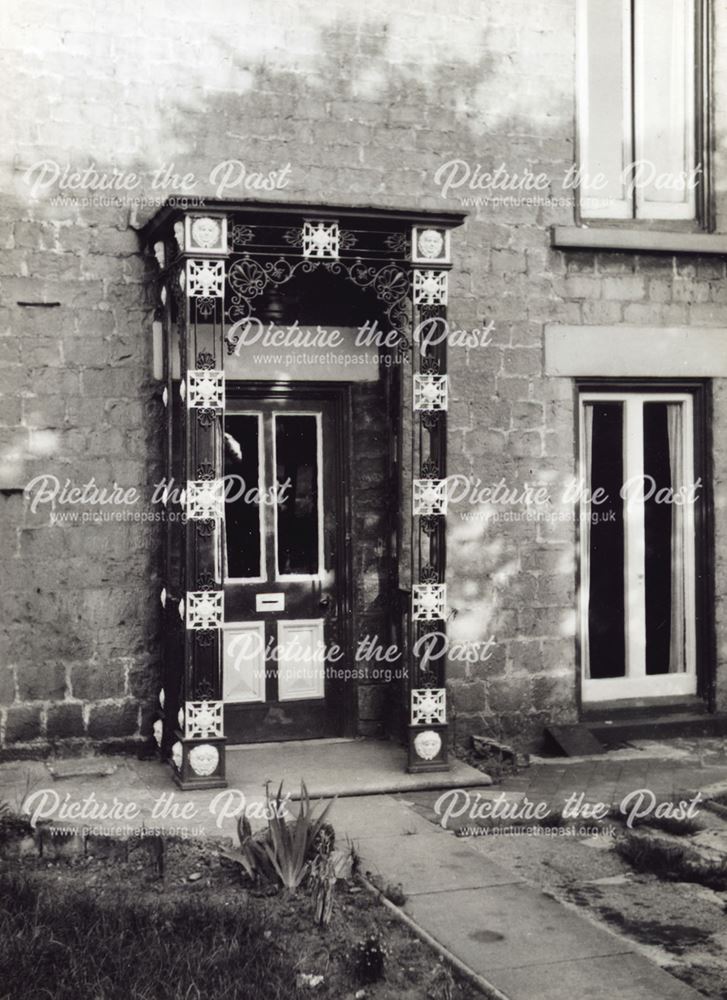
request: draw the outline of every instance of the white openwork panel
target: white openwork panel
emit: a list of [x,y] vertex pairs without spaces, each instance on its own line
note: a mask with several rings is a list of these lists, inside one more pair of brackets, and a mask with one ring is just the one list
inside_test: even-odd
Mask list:
[[186,216],[185,243],[189,252],[210,253],[227,253],[227,218],[223,216],[193,216]]
[[424,621],[432,621],[445,618],[446,584],[415,584],[412,588],[412,614],[413,620]]
[[223,294],[225,275],[225,260],[189,259],[187,263],[187,273],[186,288],[188,297],[221,298]]
[[450,234],[448,230],[428,227],[412,227],[412,263],[442,264],[450,263]]
[[214,745],[205,743],[195,746],[189,750],[188,758],[191,769],[198,777],[206,777],[213,774],[219,765],[220,757],[218,749]]
[[320,698],[324,697],[325,652],[323,619],[311,619],[307,620],[277,621],[278,685],[278,696],[280,701]]
[[194,630],[205,630],[221,628],[224,611],[224,591],[199,591],[186,593],[186,628]]
[[199,739],[206,739],[224,736],[223,713],[223,701],[189,701],[185,702],[184,725],[184,733],[186,738]]
[[223,699],[225,703],[265,702],[265,623],[260,621],[256,622],[239,623],[225,628],[223,634]]
[[413,300],[415,305],[446,305],[448,297],[448,273],[445,271],[414,269],[413,274]]
[[187,518],[194,520],[218,520],[222,518],[224,495],[224,481],[219,479],[205,480],[188,481],[186,491],[186,502]]
[[413,484],[413,515],[442,515],[447,513],[447,479],[414,479]]
[[442,688],[413,689],[411,693],[411,724],[416,725],[446,724],[446,689]]
[[448,407],[448,375],[423,374],[414,374],[413,407],[415,411],[446,411]]
[[214,370],[200,369],[198,370],[189,370],[187,374],[187,408],[202,409],[224,409],[224,390],[225,384],[223,370]]
[[414,738],[414,748],[417,755],[420,759],[427,761],[433,760],[440,752],[442,748],[442,740],[440,734],[434,730],[423,730]]
[[303,256],[309,258],[319,258],[336,259],[339,255],[339,227],[337,222],[328,222],[312,220],[306,220],[303,225],[302,240]]

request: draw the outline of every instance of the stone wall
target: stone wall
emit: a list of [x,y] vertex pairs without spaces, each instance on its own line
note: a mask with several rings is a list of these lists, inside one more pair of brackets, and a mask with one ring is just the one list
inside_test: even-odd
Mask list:
[[[444,196],[436,174],[447,161],[551,174],[554,198],[574,156],[574,1],[406,0],[402,3],[295,0],[249,4],[213,0],[202,9],[191,1],[90,5],[79,0],[29,0],[4,33],[3,92],[6,96],[0,213],[0,449],[3,475],[1,547],[5,584],[0,660],[0,748],[36,754],[59,739],[120,744],[147,731],[146,713],[156,681],[160,526],[153,522],[51,522],[49,504],[34,510],[17,490],[37,475],[141,489],[146,498],[135,509],[149,512],[148,486],[159,478],[159,393],[151,379],[150,312],[136,230],[166,195],[186,192],[180,181],[164,188],[162,173],[195,176],[189,195],[353,205],[469,210],[468,222],[454,234],[449,316],[455,328],[470,329],[494,323],[488,347],[450,349],[453,402],[450,416],[449,471],[492,483],[559,482],[574,471],[573,394],[569,381],[543,377],[542,329],[546,322],[727,325],[724,262],[713,257],[564,253],[550,249],[550,226],[574,224],[573,205],[476,204],[479,192],[464,185]],[[487,725],[526,736],[548,719],[576,717],[574,524],[500,523],[496,531],[454,509],[450,516],[448,580],[455,638],[495,641],[483,663],[452,663],[452,701],[456,736]],[[44,159],[74,170],[133,171],[141,182],[117,204],[105,193],[30,186],[54,170]],[[714,386],[718,553],[723,550],[722,508],[726,473],[727,388]],[[727,3],[716,0],[715,121],[723,120],[727,85]],[[727,707],[725,663],[727,568],[717,557],[717,610],[722,706]],[[244,182],[220,191],[215,165],[233,158],[245,163]],[[717,200],[717,229],[726,231],[726,191]],[[258,186],[272,172],[272,191]]]

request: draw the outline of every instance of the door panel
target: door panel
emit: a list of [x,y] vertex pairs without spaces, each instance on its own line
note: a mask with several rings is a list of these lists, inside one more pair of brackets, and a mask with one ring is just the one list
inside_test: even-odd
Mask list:
[[343,730],[343,671],[332,677],[327,667],[327,652],[336,652],[335,669],[346,667],[337,651],[344,649],[341,611],[344,547],[341,543],[341,504],[340,405],[334,399],[293,391],[235,397],[229,390],[225,423],[225,469],[227,488],[225,550],[224,700],[226,732],[231,743],[340,735]]
[[234,627],[226,627],[223,636],[224,661],[223,672],[223,698],[225,702],[245,703],[265,701],[265,622],[260,622],[237,623]]
[[311,620],[278,621],[277,651],[278,697],[280,701],[284,701],[324,697],[324,624],[322,618]]

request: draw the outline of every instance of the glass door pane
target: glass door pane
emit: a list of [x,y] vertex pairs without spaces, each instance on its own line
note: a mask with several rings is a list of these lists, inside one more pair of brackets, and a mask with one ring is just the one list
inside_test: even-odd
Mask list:
[[645,403],[644,410],[646,576],[646,674],[661,674],[687,671],[686,641],[687,589],[686,576],[689,548],[685,531],[687,514],[682,503],[676,503],[686,484],[684,447],[683,406],[675,403]]
[[590,523],[584,526],[588,533],[589,579],[588,627],[590,676],[594,678],[623,677],[626,672],[624,584],[624,511],[620,492],[624,474],[623,438],[624,430],[623,405],[619,402],[599,403],[588,407],[591,417],[590,474],[588,488],[600,502],[590,504]]
[[275,458],[278,500],[275,510],[276,526],[276,572],[278,577],[295,576],[317,576],[321,569],[322,513],[320,491],[320,417],[316,414],[275,414],[274,419]]
[[225,527],[226,578],[231,579],[264,579],[263,506],[260,501],[264,490],[262,479],[263,463],[261,441],[262,417],[257,414],[232,414],[225,417],[224,450],[224,472],[226,488]]

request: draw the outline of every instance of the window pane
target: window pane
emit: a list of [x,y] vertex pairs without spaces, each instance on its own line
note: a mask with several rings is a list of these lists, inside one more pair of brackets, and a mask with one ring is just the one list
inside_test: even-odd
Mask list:
[[580,175],[580,207],[582,216],[596,218],[632,218],[633,204],[627,188],[627,169],[632,160],[632,120],[630,74],[630,12],[628,0],[579,0],[578,81]]
[[647,218],[693,218],[695,214],[694,188],[686,183],[687,175],[694,169],[694,100],[695,54],[693,0],[635,0],[634,41],[634,72],[636,155],[641,175],[636,184],[637,215]]
[[680,488],[683,480],[682,433],[682,410],[678,404],[646,403],[644,407],[645,538],[646,674],[659,674],[686,670],[684,642],[684,558],[681,508],[670,502],[671,490]]
[[590,477],[590,490],[603,490],[603,503],[592,503],[589,536],[589,594],[588,623],[590,676],[594,678],[625,677],[624,540],[623,502],[620,495],[623,479],[623,407],[621,403],[598,403],[592,404],[592,423]]
[[255,415],[228,415],[225,420],[224,451],[224,473],[227,486],[227,501],[225,507],[225,525],[227,568],[226,575],[230,578],[256,578],[262,575],[261,566],[260,494],[263,486],[259,481],[259,418]]
[[277,571],[279,575],[317,575],[319,568],[318,422],[314,415],[275,415],[276,470],[279,502],[276,507],[277,535]]

